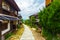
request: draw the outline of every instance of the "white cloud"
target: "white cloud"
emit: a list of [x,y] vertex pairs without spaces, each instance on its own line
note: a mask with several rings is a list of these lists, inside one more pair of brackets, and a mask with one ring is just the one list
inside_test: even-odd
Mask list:
[[28,19],[29,16],[35,13],[39,12],[39,10],[43,9],[44,6],[45,8],[45,0],[15,0],[19,7],[20,7],[21,11],[18,13],[21,14],[23,17],[23,19]]
[[18,5],[19,6],[21,10],[25,9],[31,5],[33,4],[34,0],[15,0]]

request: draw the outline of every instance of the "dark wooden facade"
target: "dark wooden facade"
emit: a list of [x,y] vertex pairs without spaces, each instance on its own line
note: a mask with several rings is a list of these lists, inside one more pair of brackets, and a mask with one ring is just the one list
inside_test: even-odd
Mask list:
[[35,24],[38,26],[40,26],[39,21],[38,14],[37,13],[32,15],[29,17],[31,19],[32,16],[34,16],[36,21],[35,21],[34,25]]
[[[2,36],[3,36],[8,33],[8,32],[16,30],[16,27],[17,26],[16,23],[18,23],[17,17],[18,18],[18,11],[20,11],[19,7],[17,5],[14,0],[0,0],[0,18],[1,16],[4,17],[3,19],[0,19],[0,20],[2,20],[2,21],[0,21],[0,40],[6,40],[4,38],[2,39]],[[6,29],[9,27],[7,26],[9,22],[10,23],[10,30],[4,34],[2,35],[1,33],[1,31],[5,30]],[[4,22],[1,22],[4,21]],[[7,18],[5,19],[5,18]],[[10,19],[11,18],[11,20]],[[15,18],[13,19],[13,18]],[[7,21],[5,22],[5,21]],[[2,14],[2,15],[1,14]],[[6,16],[6,17],[5,16]],[[9,19],[9,20],[8,19]],[[16,19],[16,20],[15,19]]]
[[18,16],[19,20],[18,22],[21,26],[22,24],[22,16],[20,15]]
[[[2,0],[0,0],[0,13],[2,12],[1,9],[2,5],[1,4],[2,4]],[[0,26],[0,40],[1,40],[1,24]],[[1,22],[0,21],[0,23],[1,23]]]

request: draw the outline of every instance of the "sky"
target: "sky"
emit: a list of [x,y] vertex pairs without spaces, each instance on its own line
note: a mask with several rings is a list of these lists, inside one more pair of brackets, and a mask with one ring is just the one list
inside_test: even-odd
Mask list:
[[37,13],[44,8],[42,7],[45,7],[45,0],[15,0],[15,1],[19,7],[21,11],[20,11],[18,15],[22,15],[22,17],[24,20],[29,19],[29,16]]

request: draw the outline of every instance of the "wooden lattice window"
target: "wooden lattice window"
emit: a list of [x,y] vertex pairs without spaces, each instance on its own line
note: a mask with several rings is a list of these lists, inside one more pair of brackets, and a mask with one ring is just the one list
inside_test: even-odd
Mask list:
[[10,8],[8,4],[3,0],[2,4],[2,8],[7,9],[5,10],[10,10]]

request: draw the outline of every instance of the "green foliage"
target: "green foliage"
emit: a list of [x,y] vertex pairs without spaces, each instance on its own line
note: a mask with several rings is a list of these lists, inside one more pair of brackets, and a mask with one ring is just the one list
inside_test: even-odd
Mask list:
[[22,23],[24,23],[24,21],[25,20],[21,19]]
[[37,25],[35,25],[35,21],[36,21],[34,16],[33,15],[30,19],[26,20],[25,19],[25,24],[29,25],[30,26],[32,27],[30,28],[36,28],[37,30]]
[[32,23],[35,23],[36,21],[35,17],[33,16],[32,15],[30,19]]
[[42,27],[42,34],[46,39],[47,40],[52,40],[53,36],[49,31]]
[[60,40],[60,38],[55,34],[50,33],[49,31],[42,27],[42,37],[43,35],[46,39],[47,40]]
[[[39,22],[42,27],[43,27],[42,30],[42,34],[46,37],[48,38],[45,40],[54,40],[52,39],[56,40],[60,40],[58,39],[57,38],[56,34],[59,33],[60,33],[60,2],[56,1],[52,2],[54,3],[50,3],[52,4],[46,8],[44,8],[44,10],[39,12],[39,18],[40,22]],[[54,35],[55,35],[55,36],[54,37]]]
[[5,39],[9,38],[12,34],[13,36],[13,33],[9,32],[11,33],[9,33],[5,35]]
[[30,24],[30,20],[25,20],[25,24],[29,24],[28,25]]
[[20,24],[18,24],[17,26],[18,30],[20,28]]
[[35,25],[36,21],[36,18],[33,16],[32,15],[30,19],[31,27],[38,29],[36,28],[38,28],[36,24]]
[[60,3],[59,2],[55,2],[53,3],[47,8],[46,8],[42,11],[40,11],[39,16],[41,26],[45,28],[51,32],[54,33],[56,33],[60,31]]

